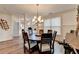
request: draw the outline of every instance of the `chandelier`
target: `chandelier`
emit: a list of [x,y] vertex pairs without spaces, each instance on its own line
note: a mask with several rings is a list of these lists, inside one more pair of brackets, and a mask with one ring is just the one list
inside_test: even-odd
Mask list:
[[38,11],[39,4],[36,4],[37,9],[36,10],[36,16],[34,16],[32,22],[36,24],[44,22],[43,21],[43,20],[41,16],[39,16]]

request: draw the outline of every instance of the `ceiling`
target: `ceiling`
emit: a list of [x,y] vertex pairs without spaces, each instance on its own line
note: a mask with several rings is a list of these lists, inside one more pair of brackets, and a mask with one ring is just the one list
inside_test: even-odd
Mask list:
[[[0,4],[0,12],[14,13],[21,14],[25,14],[29,16],[33,16],[37,14],[36,13],[37,8],[36,4]],[[77,6],[74,4],[40,4],[38,7],[38,11],[40,16],[45,16],[49,14],[52,14],[62,12],[69,10],[71,10],[75,8]]]

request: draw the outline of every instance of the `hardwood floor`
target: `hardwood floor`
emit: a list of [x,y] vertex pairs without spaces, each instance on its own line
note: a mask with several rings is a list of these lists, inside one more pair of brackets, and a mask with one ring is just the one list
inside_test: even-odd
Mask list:
[[[14,38],[11,40],[0,42],[0,54],[24,54],[23,41],[22,43],[23,40],[18,37],[17,39],[17,37],[15,38]],[[60,46],[62,45],[56,44],[55,45],[55,53],[53,54],[63,54],[64,52],[63,51],[63,47]],[[38,50],[36,50],[31,54],[39,54]],[[26,54],[30,54],[29,53],[26,49]],[[45,52],[44,54],[46,54]]]
[[23,54],[23,50],[22,43],[19,42],[19,38],[14,38],[14,39],[6,41],[0,42],[0,54]]
[[[0,54],[24,54],[24,51],[22,39],[18,38],[20,37],[16,37],[11,40],[0,42]],[[39,54],[38,51],[36,51],[31,54]],[[29,53],[26,49],[26,54],[30,54]]]

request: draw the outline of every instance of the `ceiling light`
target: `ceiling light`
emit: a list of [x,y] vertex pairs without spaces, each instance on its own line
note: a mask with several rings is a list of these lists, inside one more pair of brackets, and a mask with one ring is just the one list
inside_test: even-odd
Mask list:
[[35,22],[37,24],[43,22],[43,20],[41,16],[39,16],[38,11],[39,4],[36,4],[37,8],[37,10],[36,17],[35,15],[32,21],[33,22]]

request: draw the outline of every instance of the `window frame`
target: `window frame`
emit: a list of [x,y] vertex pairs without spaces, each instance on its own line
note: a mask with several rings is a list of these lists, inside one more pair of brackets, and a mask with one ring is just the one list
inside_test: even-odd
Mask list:
[[[44,24],[43,23],[44,29],[47,27],[49,28],[50,27],[51,30],[53,27],[59,27],[60,29],[60,34],[56,34],[58,35],[62,35],[62,17],[61,16],[57,16],[50,19],[46,19],[48,20],[51,20],[50,22],[51,26],[44,26],[46,25]],[[52,23],[51,23],[52,19],[56,18],[59,17],[60,19],[60,25],[58,26],[52,26]],[[47,31],[46,29],[45,31]]]

